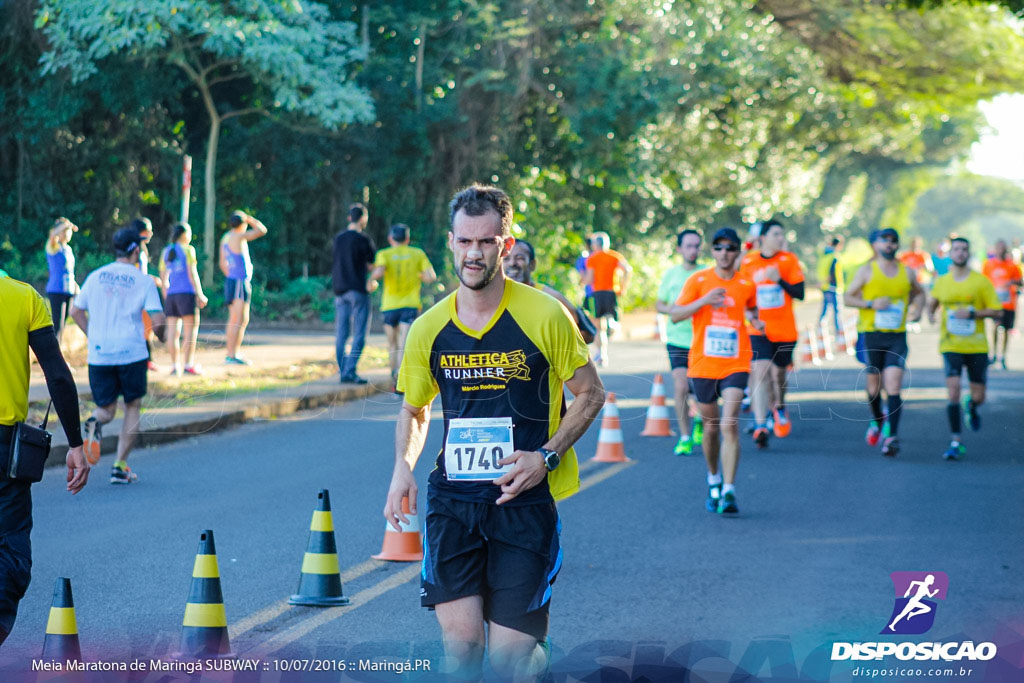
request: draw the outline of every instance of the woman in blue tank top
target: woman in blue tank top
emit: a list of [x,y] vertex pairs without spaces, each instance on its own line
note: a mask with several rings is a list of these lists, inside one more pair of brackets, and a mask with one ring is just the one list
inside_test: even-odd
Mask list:
[[49,272],[46,292],[50,301],[53,324],[58,340],[62,340],[62,335],[72,298],[79,289],[74,276],[75,258],[69,243],[73,233],[79,229],[71,221],[64,217],[60,217],[53,223],[45,248]]
[[167,344],[172,363],[172,373],[179,376],[183,373],[193,375],[202,374],[201,367],[194,363],[200,317],[199,310],[209,302],[203,291],[197,268],[196,250],[191,246],[192,230],[186,222],[173,225],[170,244],[162,251],[159,266],[161,281],[165,297],[165,313],[167,317]]
[[252,264],[250,260],[248,242],[267,235],[267,227],[257,219],[241,211],[235,211],[229,219],[230,229],[221,240],[219,266],[225,277],[225,302],[228,307],[229,319],[225,330],[227,349],[225,360],[227,364],[249,365],[249,361],[239,355],[239,351],[249,319],[251,292]]

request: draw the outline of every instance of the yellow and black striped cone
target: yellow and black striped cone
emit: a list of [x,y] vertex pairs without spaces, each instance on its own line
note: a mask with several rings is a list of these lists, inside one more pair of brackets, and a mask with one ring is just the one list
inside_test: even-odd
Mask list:
[[204,530],[201,535],[194,566],[189,596],[185,611],[179,651],[175,656],[179,658],[196,659],[211,657],[229,658],[234,656],[231,652],[213,534],[212,530]]
[[349,604],[349,599],[343,595],[332,515],[328,490],[324,489],[319,492],[317,506],[313,513],[307,549],[304,556],[297,593],[290,597],[288,604],[310,606],[340,606]]
[[70,579],[61,577],[56,580],[51,607],[47,623],[41,659],[64,662],[69,660],[82,661]]

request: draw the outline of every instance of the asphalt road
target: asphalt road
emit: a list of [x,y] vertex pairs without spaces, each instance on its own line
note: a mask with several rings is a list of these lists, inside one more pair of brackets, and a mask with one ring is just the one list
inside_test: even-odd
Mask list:
[[[949,575],[949,596],[940,603],[929,639],[993,640],[1001,654],[969,680],[1003,680],[998,676],[1022,673],[1024,582],[1023,454],[1024,372],[993,371],[989,381],[993,400],[983,408],[983,431],[967,434],[968,457],[959,463],[942,461],[947,429],[934,335],[912,336],[911,374],[901,431],[903,450],[896,459],[886,459],[862,441],[868,413],[858,390],[859,372],[852,363],[800,370],[794,379],[793,435],[757,452],[745,435],[737,486],[740,515],[728,519],[704,512],[705,470],[701,456],[675,457],[672,439],[639,437],[653,375],[666,365],[661,345],[639,342],[619,345],[605,385],[620,398],[629,466],[586,463],[596,449],[597,425],[578,442],[585,491],[559,505],[565,562],[554,591],[551,626],[555,679],[581,678],[603,666],[602,680],[679,679],[688,661],[698,680],[727,680],[737,671],[783,680],[801,674],[821,680],[851,680],[849,661],[829,668],[828,649],[833,641],[877,640],[893,607],[892,571],[941,571]],[[55,577],[71,576],[82,649],[91,660],[149,659],[176,650],[199,533],[213,528],[233,649],[241,657],[260,657],[263,680],[300,680],[270,663],[312,657],[337,661],[429,659],[435,673],[443,664],[436,618],[418,605],[418,564],[368,562],[380,549],[385,527],[381,512],[391,470],[396,396],[380,397],[140,451],[131,461],[141,480],[130,488],[107,485],[107,455],[82,495],[66,495],[60,470],[51,470],[35,488],[34,576],[14,631],[0,653],[0,677],[15,680],[40,651]],[[326,610],[285,606],[281,603],[295,590],[317,492],[329,488],[345,588],[353,606]],[[416,475],[424,482],[441,440],[436,421]],[[339,680],[340,673],[302,675],[301,680]],[[362,674],[363,680],[396,680],[393,673]]]

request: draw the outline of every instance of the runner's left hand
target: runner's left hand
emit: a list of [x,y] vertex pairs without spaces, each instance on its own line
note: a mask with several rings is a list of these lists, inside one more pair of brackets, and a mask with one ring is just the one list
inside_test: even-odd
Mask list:
[[536,451],[524,451],[518,450],[510,455],[499,460],[498,464],[502,466],[512,463],[514,464],[511,470],[493,481],[493,484],[500,486],[502,494],[495,503],[500,505],[511,500],[520,494],[538,485],[547,475],[547,469],[542,455]]

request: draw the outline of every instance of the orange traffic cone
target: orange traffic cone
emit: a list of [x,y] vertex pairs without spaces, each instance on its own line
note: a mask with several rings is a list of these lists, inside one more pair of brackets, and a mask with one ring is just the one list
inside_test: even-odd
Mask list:
[[814,360],[813,352],[809,341],[807,331],[801,332],[798,344],[799,350],[799,361],[801,365],[805,366],[813,364]]
[[423,557],[421,531],[420,523],[417,515],[411,514],[409,506],[408,498],[403,498],[402,505],[403,512],[410,520],[409,524],[400,523],[402,531],[396,532],[387,521],[381,553],[372,556],[372,559],[392,561],[410,562],[421,561]]
[[856,324],[856,318],[852,317],[843,321],[844,336],[848,340],[847,345],[847,354],[851,356],[856,356],[856,339],[857,335]]
[[831,330],[827,324],[821,324],[820,326],[820,336],[819,336],[826,360],[834,360],[835,356],[834,351],[834,339]]
[[603,411],[603,417],[598,440],[597,452],[593,460],[597,462],[624,462],[629,461],[624,452],[623,438],[617,406],[614,393],[608,393]]
[[675,435],[671,428],[670,413],[665,402],[665,390],[662,375],[656,374],[652,388],[651,403],[647,411],[644,429],[641,433],[642,436],[651,436],[666,437]]

